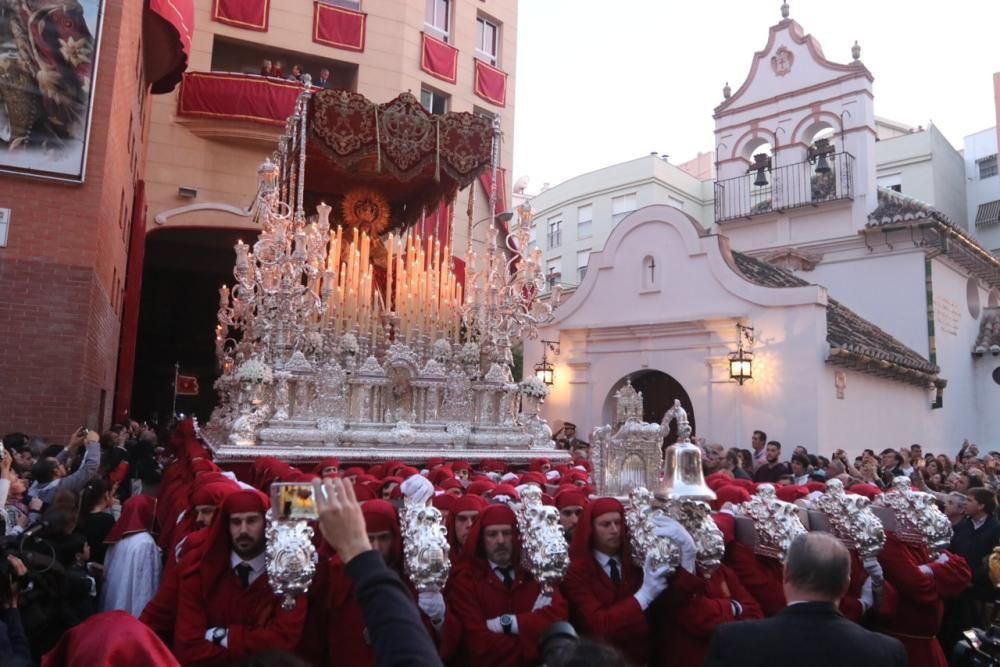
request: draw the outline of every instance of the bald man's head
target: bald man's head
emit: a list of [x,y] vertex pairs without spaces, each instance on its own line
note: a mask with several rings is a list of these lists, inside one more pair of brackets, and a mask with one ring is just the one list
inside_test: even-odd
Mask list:
[[794,539],[789,549],[785,565],[784,581],[787,601],[812,601],[821,600],[833,602],[840,598],[846,591],[849,583],[851,562],[849,552],[843,544],[829,533],[817,532],[810,532],[801,535]]

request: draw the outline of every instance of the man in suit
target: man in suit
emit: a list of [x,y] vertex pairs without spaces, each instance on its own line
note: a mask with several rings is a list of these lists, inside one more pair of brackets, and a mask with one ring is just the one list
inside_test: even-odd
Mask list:
[[720,625],[711,639],[705,667],[739,666],[796,667],[802,663],[802,655],[809,655],[812,667],[834,667],[903,666],[907,664],[906,653],[900,641],[865,629],[841,616],[837,608],[838,599],[848,590],[850,571],[850,554],[840,541],[826,533],[812,532],[796,537],[789,550],[784,571],[784,592],[789,605],[774,617],[764,620]]

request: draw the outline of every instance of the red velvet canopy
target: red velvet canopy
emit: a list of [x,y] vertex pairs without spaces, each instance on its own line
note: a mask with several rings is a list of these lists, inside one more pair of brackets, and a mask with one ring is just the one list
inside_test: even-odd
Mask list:
[[342,200],[345,194],[359,188],[369,188],[378,192],[389,201],[392,211],[392,228],[407,227],[419,219],[425,210],[430,216],[439,202],[452,200],[458,190],[470,184],[491,165],[492,119],[464,112],[436,116],[428,113],[413,95],[404,93],[384,104],[373,103],[361,95],[346,90],[323,90],[314,95],[310,110],[305,187],[309,209],[321,201],[333,204]]

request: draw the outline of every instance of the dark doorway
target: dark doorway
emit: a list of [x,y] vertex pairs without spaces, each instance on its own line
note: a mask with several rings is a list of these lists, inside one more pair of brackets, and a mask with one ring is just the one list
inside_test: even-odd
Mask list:
[[[620,379],[611,389],[605,403],[605,413],[611,417],[607,423],[614,423],[615,402],[613,396],[630,379],[635,390],[643,394],[643,421],[650,423],[660,423],[667,410],[672,406],[675,399],[679,399],[686,412],[692,431],[692,438],[696,432],[695,416],[692,402],[682,385],[670,375],[658,370],[641,370]],[[665,439],[665,447],[675,442],[677,435],[676,423],[672,421],[669,434]]]
[[251,244],[259,234],[256,230],[168,228],[156,230],[148,236],[145,256],[132,401],[132,414],[139,418],[165,420],[172,411],[175,363],[179,363],[180,374],[197,377],[199,389],[198,396],[177,396],[177,412],[197,415],[204,424],[218,398],[212,386],[217,375],[214,345],[220,285],[233,283],[234,246],[239,238]]

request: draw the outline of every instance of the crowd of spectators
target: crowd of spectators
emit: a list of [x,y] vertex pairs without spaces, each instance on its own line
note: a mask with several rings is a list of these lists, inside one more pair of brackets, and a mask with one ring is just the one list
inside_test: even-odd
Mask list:
[[[292,66],[288,74],[286,75],[282,61],[276,60],[264,59],[260,71],[260,76],[299,82],[304,82],[306,73],[301,65],[296,64]],[[327,68],[320,68],[318,76],[311,76],[311,86],[320,89],[325,89],[333,87],[330,77],[330,70]]]

